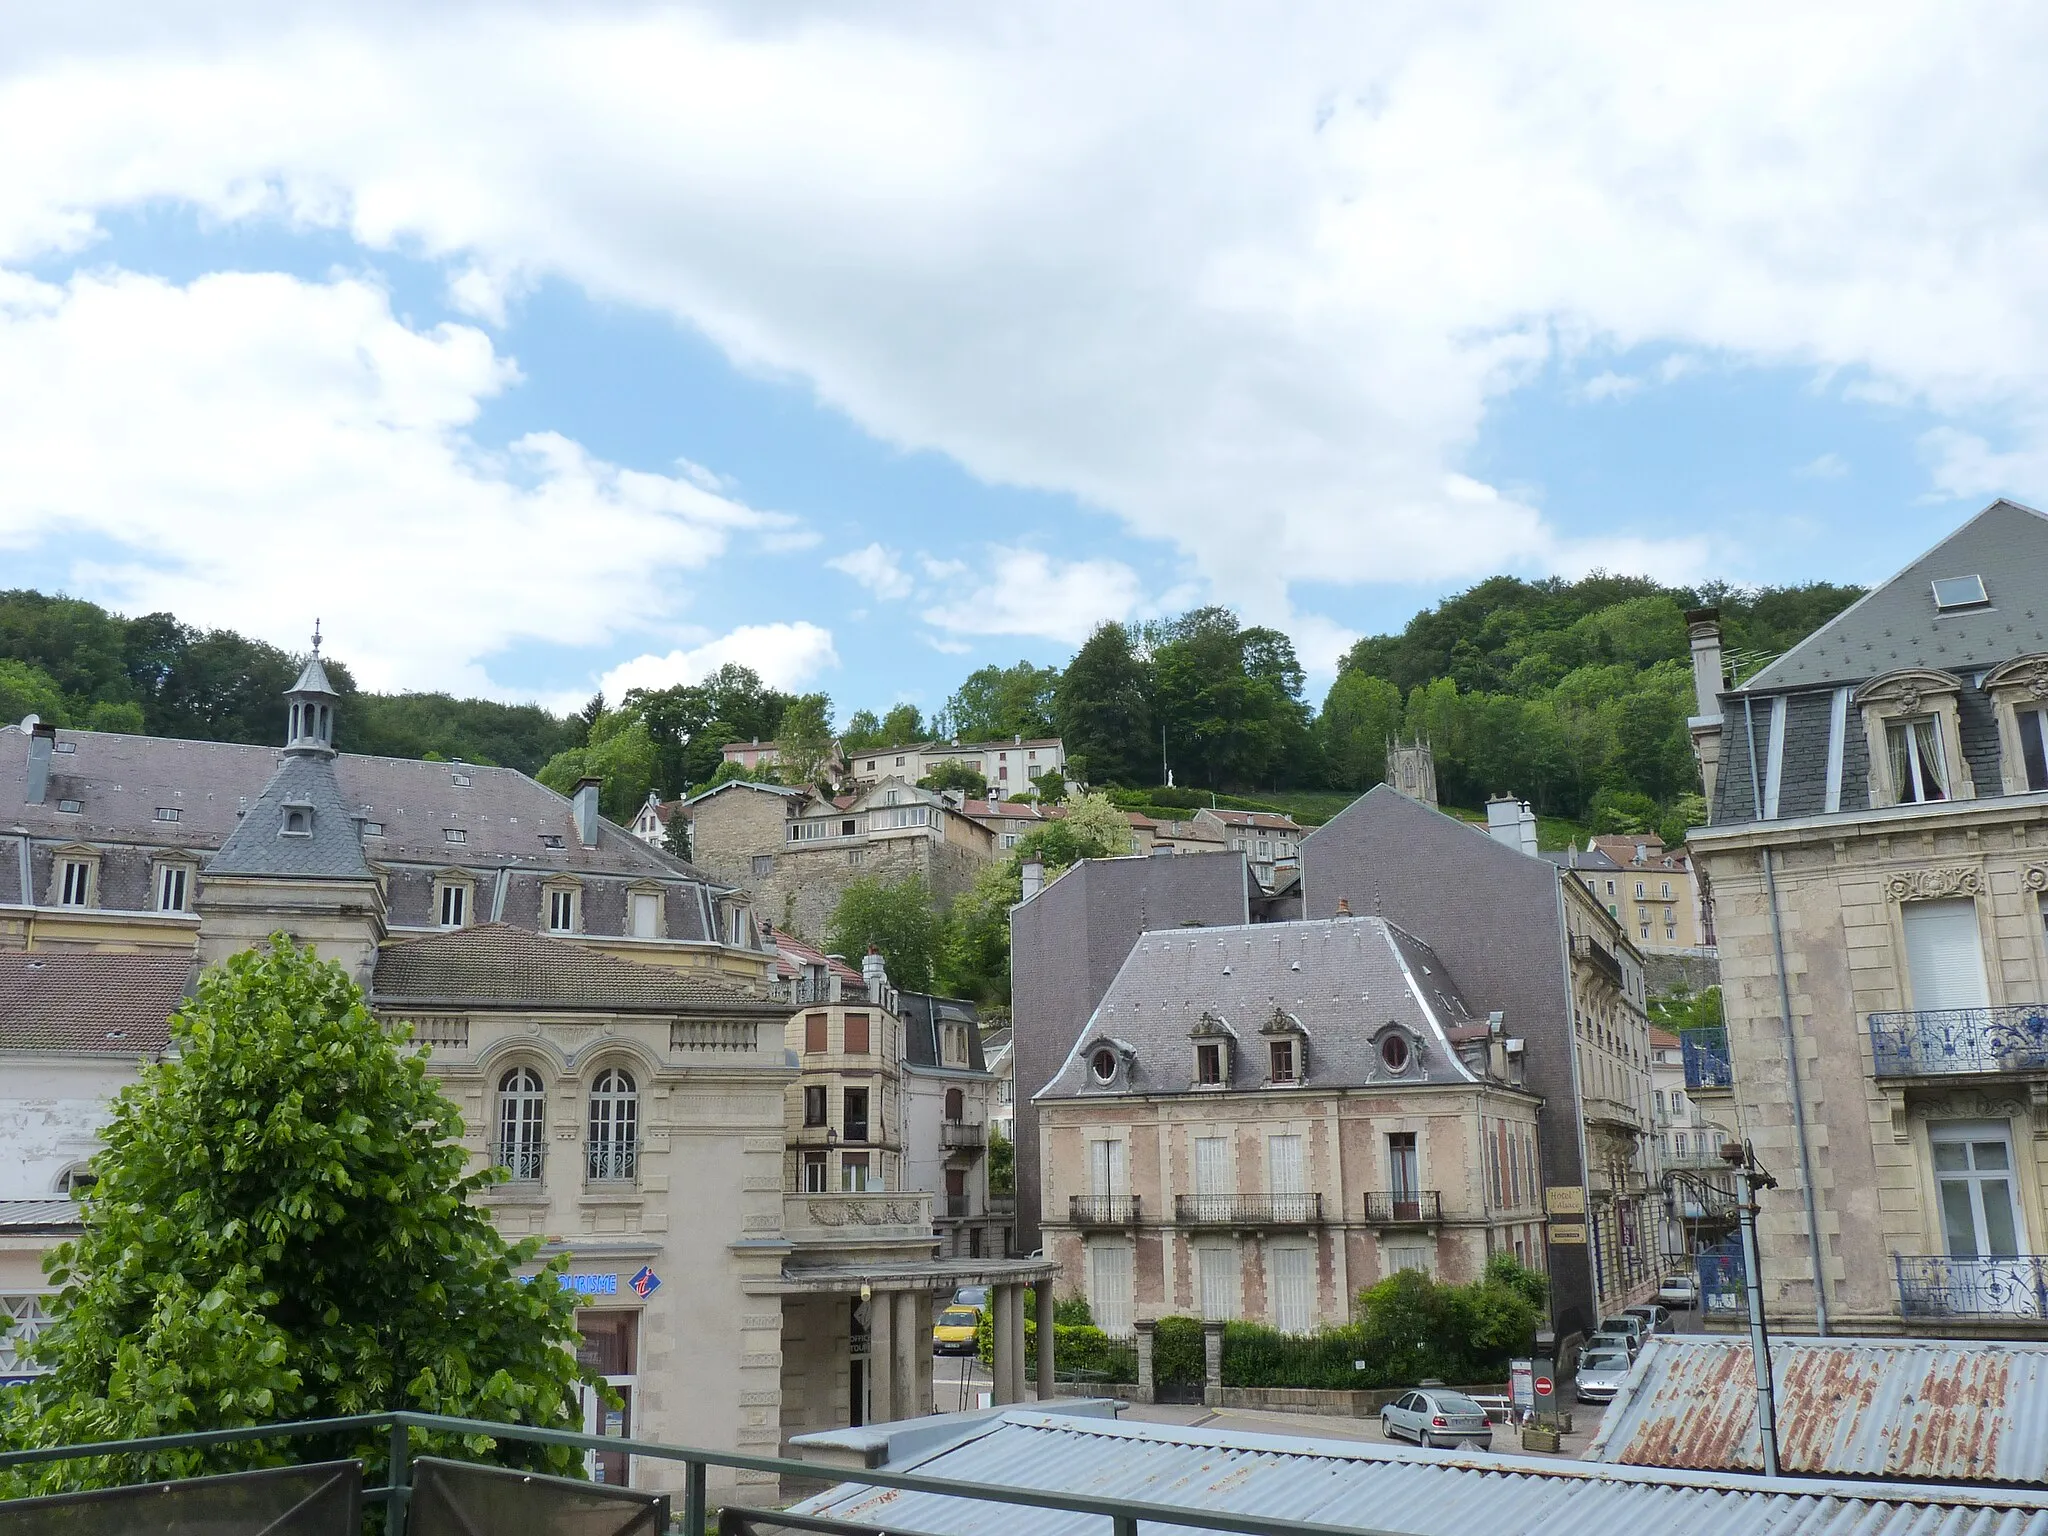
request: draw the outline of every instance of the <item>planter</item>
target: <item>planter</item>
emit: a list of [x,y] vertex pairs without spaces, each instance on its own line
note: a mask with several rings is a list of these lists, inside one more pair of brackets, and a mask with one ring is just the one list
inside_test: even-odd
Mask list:
[[1521,1442],[1523,1450],[1555,1453],[1561,1449],[1561,1436],[1558,1428],[1541,1424],[1528,1424],[1521,1429]]

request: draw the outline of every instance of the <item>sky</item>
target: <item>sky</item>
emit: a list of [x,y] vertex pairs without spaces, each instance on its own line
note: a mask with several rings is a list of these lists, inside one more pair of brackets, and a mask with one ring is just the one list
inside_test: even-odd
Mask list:
[[1997,494],[2048,506],[2047,12],[2026,6],[1106,5],[689,6],[0,4],[0,586],[29,586],[302,647],[315,619],[362,684],[571,705],[745,661],[778,687],[829,691],[839,708],[935,707],[978,665],[1063,661],[1094,626],[1219,602],[1292,634],[1318,698],[1348,644],[1486,576],[1632,572],[1676,582],[1878,581]]

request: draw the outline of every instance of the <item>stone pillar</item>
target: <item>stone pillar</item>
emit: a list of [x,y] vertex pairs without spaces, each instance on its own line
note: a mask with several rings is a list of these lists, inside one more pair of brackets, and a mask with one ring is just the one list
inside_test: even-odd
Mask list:
[[1010,1313],[1016,1303],[1010,1285],[997,1285],[991,1288],[993,1352],[991,1402],[999,1406],[1016,1401],[1011,1389],[1011,1379],[1013,1370]]
[[1149,1403],[1156,1401],[1154,1354],[1156,1322],[1152,1320],[1140,1320],[1136,1322],[1137,1384],[1135,1396],[1138,1401]]
[[1222,1407],[1222,1364],[1224,1325],[1221,1321],[1205,1320],[1203,1325],[1205,1375],[1204,1404],[1211,1407]]
[[868,1421],[872,1423],[889,1421],[893,1414],[894,1338],[892,1297],[888,1292],[873,1291],[869,1299]]
[[1024,1302],[1025,1286],[1019,1284],[1012,1287],[1011,1315],[1012,1347],[1011,1356],[1012,1360],[1011,1401],[1020,1403],[1026,1401],[1026,1325]]
[[1052,1279],[1046,1278],[1035,1282],[1035,1305],[1037,1321],[1037,1399],[1042,1402],[1050,1402],[1056,1395],[1055,1324],[1055,1307]]
[[[929,1328],[924,1333],[924,1346],[920,1351],[916,1323],[918,1293],[906,1290],[892,1294],[894,1356],[892,1363],[891,1419],[897,1421],[921,1416],[923,1396],[929,1391],[930,1369]],[[925,1386],[920,1390],[918,1368],[921,1357]]]
[[915,1292],[914,1325],[921,1343],[916,1352],[919,1387],[916,1396],[916,1413],[921,1416],[936,1412],[934,1397],[934,1374],[935,1364],[932,1345],[934,1318],[934,1299],[931,1292]]

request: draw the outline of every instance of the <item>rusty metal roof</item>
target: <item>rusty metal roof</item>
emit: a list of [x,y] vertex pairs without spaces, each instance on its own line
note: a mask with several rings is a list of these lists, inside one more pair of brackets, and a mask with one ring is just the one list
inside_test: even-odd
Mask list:
[[[1071,1418],[1016,1409],[926,1453],[889,1463],[887,1470],[947,1479],[1316,1523],[1344,1530],[1423,1536],[1938,1536],[2041,1536],[2048,1531],[2048,1496],[2033,1490],[1798,1479],[1632,1467],[1484,1452],[1446,1452],[1158,1424]],[[796,1513],[835,1516],[863,1529],[950,1536],[1100,1536],[1109,1524],[1102,1516],[977,1502],[946,1494],[881,1488],[852,1479],[794,1507]],[[1147,1536],[1192,1536],[1192,1527],[1146,1521]]]
[[[1957,1482],[2048,1483],[2048,1344],[1977,1340],[1842,1338],[1783,1338],[1770,1342],[1782,1472]],[[1755,1380],[1747,1338],[1654,1336],[1607,1412],[1586,1456],[1611,1463],[1702,1470],[1761,1471],[1762,1459],[1756,1425]]]

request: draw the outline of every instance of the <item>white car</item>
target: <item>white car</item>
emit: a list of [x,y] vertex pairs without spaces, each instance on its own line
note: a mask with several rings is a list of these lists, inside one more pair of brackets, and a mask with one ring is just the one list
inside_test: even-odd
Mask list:
[[1657,1295],[1658,1302],[1668,1307],[1694,1308],[1698,1303],[1698,1283],[1696,1277],[1688,1273],[1676,1273],[1666,1277],[1660,1285]]
[[1421,1447],[1469,1446],[1490,1450],[1492,1443],[1492,1425],[1481,1405],[1462,1394],[1435,1389],[1409,1391],[1381,1410],[1383,1437],[1390,1440],[1399,1436],[1413,1439]]
[[1631,1368],[1631,1360],[1626,1348],[1588,1346],[1580,1360],[1576,1377],[1575,1396],[1580,1403],[1604,1404],[1611,1402],[1627,1379]]

